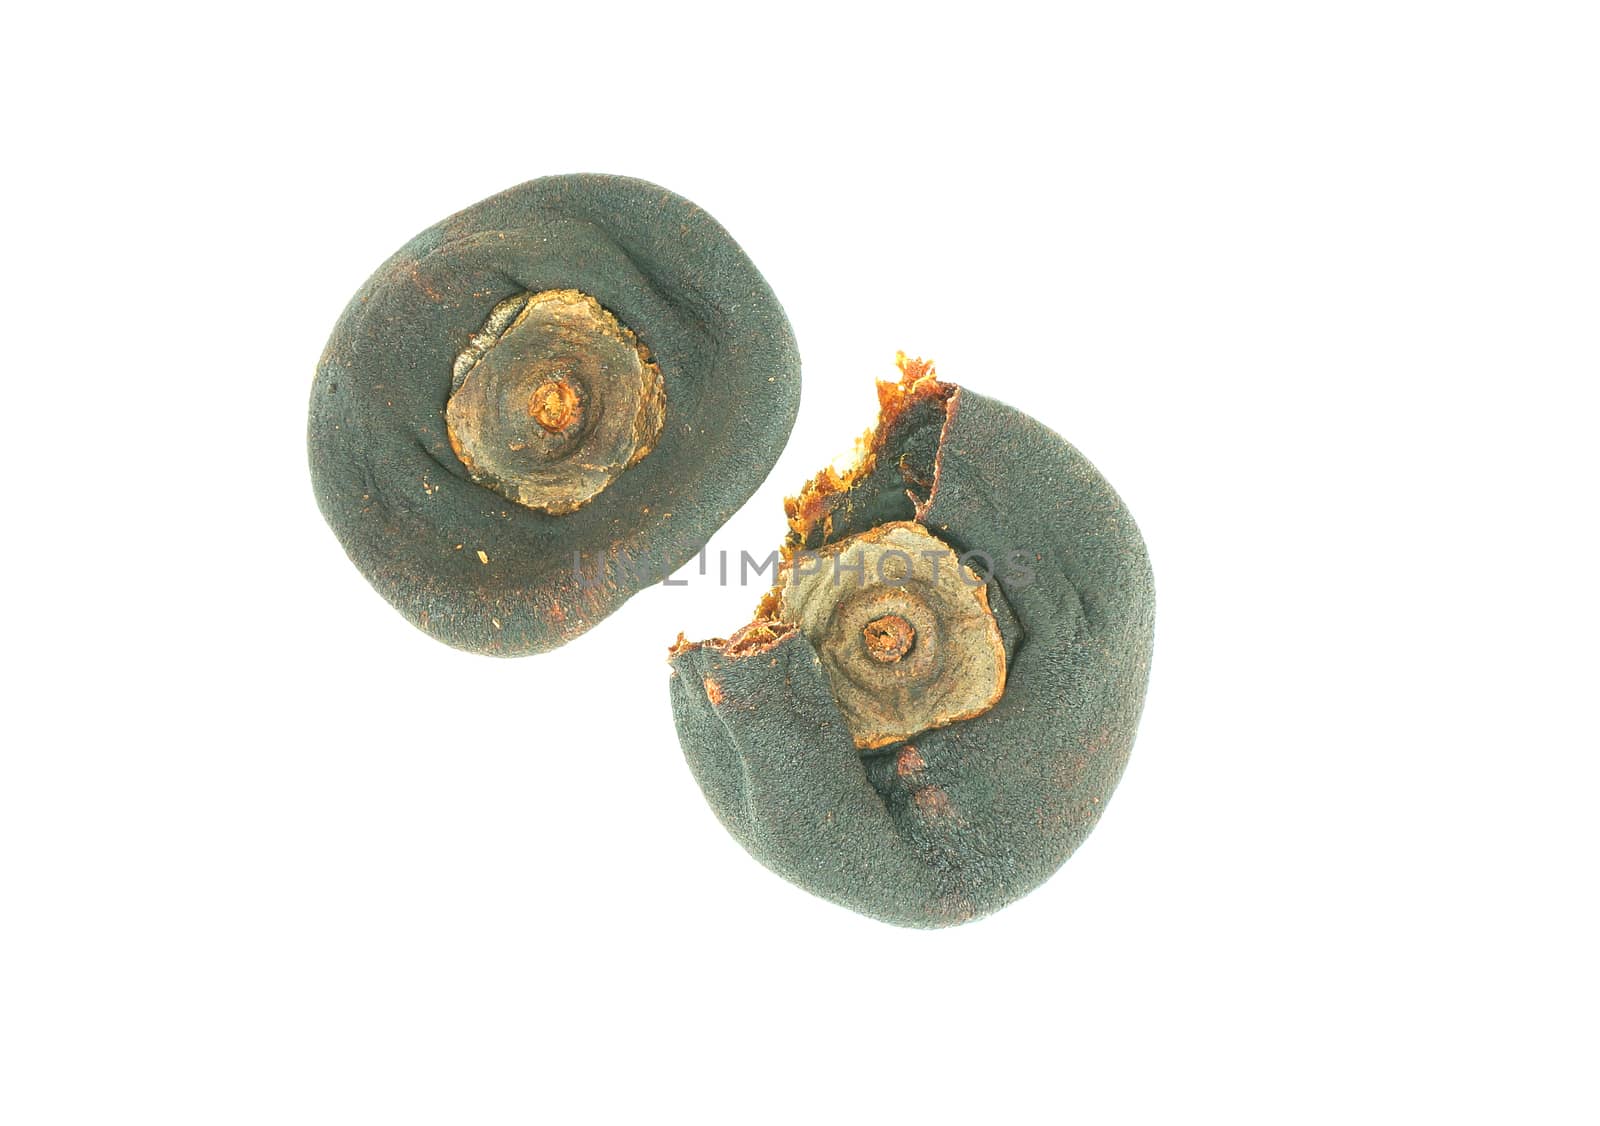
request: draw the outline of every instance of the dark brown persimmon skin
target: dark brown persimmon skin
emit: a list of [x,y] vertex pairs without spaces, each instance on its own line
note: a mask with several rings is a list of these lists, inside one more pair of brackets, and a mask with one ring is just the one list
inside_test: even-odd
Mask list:
[[[910,927],[945,927],[989,914],[1039,886],[1071,855],[1103,813],[1132,746],[1148,678],[1154,621],[1153,580],[1143,540],[1120,498],[1080,453],[1039,422],[1003,404],[946,383],[942,421],[899,427],[917,448],[878,450],[877,468],[854,479],[854,496],[811,496],[812,511],[832,513],[833,530],[800,521],[795,538],[813,543],[859,533],[875,511],[903,519],[882,463],[904,461],[911,494],[904,503],[927,530],[963,552],[986,551],[995,561],[992,602],[1009,608],[1006,682],[1000,698],[984,713],[864,753],[856,747],[818,654],[800,630],[757,621],[735,638],[762,635],[764,643],[681,643],[672,649],[671,699],[683,751],[715,814],[758,861],[814,894],[885,922]],[[936,474],[925,438],[936,432]]]
[[[362,286],[339,319],[321,359],[311,396],[308,435],[310,467],[318,504],[350,558],[376,589],[412,623],[441,641],[471,651],[508,657],[547,651],[593,627],[633,594],[689,560],[764,479],[785,443],[799,404],[799,359],[790,325],[768,285],[725,229],[694,204],[656,185],[617,176],[577,175],[535,179],[444,219],[405,245]],[[664,416],[643,421],[630,462],[572,511],[557,513],[519,503],[479,482],[451,444],[447,416],[459,357],[482,358],[485,326],[498,306],[517,295],[569,290],[588,296],[636,337],[659,369]],[[578,416],[563,418],[563,392],[542,382],[528,391],[529,419],[581,429],[582,389],[568,380]]]

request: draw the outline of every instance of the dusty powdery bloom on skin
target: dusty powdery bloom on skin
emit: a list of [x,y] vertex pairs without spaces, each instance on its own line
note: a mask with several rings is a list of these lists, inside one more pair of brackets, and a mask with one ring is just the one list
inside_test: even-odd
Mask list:
[[[671,696],[682,750],[710,805],[725,827],[763,864],[816,894],[889,923],[919,927],[949,926],[992,912],[1036,887],[1064,862],[1097,821],[1121,773],[1133,740],[1148,676],[1155,605],[1143,541],[1122,502],[1082,455],[1042,424],[1004,405],[935,378],[931,364],[901,358],[901,380],[880,385],[880,420],[847,468],[824,470],[789,501],[785,573],[748,624],[724,638],[673,646]],[[878,567],[897,548],[914,560],[928,542],[957,555],[1003,557],[1013,545],[1031,545],[1027,565],[983,577],[957,564],[941,583],[924,574],[908,593],[899,567]],[[862,553],[862,571],[792,581],[805,553],[850,564]]]
[[[649,559],[669,573],[690,559],[763,480],[787,438],[799,403],[799,360],[790,326],[766,283],[726,231],[695,205],[655,185],[616,176],[577,175],[534,180],[475,205],[425,230],[376,271],[345,309],[321,358],[311,398],[308,444],[317,502],[349,556],[375,588],[415,625],[442,641],[477,652],[509,656],[547,651],[583,633],[657,578],[615,565],[620,558]],[[573,557],[596,561],[589,581],[577,581]]]

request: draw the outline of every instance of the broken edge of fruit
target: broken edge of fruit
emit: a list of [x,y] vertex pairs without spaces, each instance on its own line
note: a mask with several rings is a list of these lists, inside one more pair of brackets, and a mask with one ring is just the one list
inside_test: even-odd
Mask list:
[[[921,414],[930,409],[942,412],[944,427],[959,405],[959,387],[937,379],[934,362],[897,353],[895,362],[901,377],[895,381],[876,381],[880,412],[876,426],[857,439],[849,460],[843,468],[831,464],[805,483],[796,495],[785,499],[785,511],[790,531],[782,552],[786,560],[801,548],[829,543],[843,530],[835,528],[835,516],[852,491],[878,470],[906,424],[918,421]],[[920,520],[938,486],[939,455],[936,451],[931,465],[912,465],[904,453],[897,460],[907,494]],[[938,448],[942,451],[942,431]]]
[[[899,380],[875,382],[880,409],[877,423],[856,439],[847,463],[841,469],[838,459],[804,483],[797,494],[784,500],[789,533],[779,552],[784,564],[813,540],[820,545],[863,530],[835,526],[835,516],[848,506],[851,493],[873,476],[904,431],[924,414],[935,413],[941,422],[938,439],[929,464],[912,464],[908,452],[895,459],[916,519],[922,521],[937,492],[945,438],[960,403],[960,387],[938,380],[933,360],[896,353]],[[780,564],[773,587],[764,594],[750,622],[729,636],[691,643],[682,632],[669,650],[669,660],[699,648],[714,648],[726,656],[736,658],[768,652],[797,629],[779,618],[784,570]]]
[[727,638],[712,638],[701,641],[689,641],[684,633],[680,632],[677,640],[669,649],[669,660],[685,653],[705,648],[719,650],[725,657],[738,658],[769,652],[785,639],[798,631],[795,625],[776,619],[776,608],[770,611],[771,616],[766,616],[768,603],[765,596],[754,619]]

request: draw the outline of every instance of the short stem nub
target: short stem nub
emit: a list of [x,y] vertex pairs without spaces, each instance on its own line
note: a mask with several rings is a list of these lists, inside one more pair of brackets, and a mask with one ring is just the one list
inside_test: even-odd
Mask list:
[[546,381],[535,389],[529,400],[529,414],[542,428],[551,433],[559,433],[570,427],[577,418],[581,410],[577,393],[565,379],[555,378]]
[[868,653],[873,659],[882,663],[891,663],[900,660],[911,648],[915,639],[915,629],[905,618],[894,614],[888,614],[868,622],[863,629],[863,636]]

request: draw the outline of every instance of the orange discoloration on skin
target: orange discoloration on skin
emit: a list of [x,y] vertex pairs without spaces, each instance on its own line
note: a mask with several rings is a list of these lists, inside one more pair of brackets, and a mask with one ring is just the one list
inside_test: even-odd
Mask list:
[[432,301],[439,302],[444,300],[444,296],[421,277],[418,263],[414,262],[409,269],[409,276],[413,283]]
[[915,746],[907,745],[898,753],[896,761],[896,773],[902,777],[906,777],[918,773],[925,769],[926,765],[925,761]]
[[945,814],[949,812],[949,798],[942,789],[933,785],[927,785],[918,789],[914,795],[914,802],[921,811],[927,814],[936,816]]
[[714,678],[706,677],[703,681],[705,691],[709,701],[714,706],[721,705],[725,697],[720,685]]

